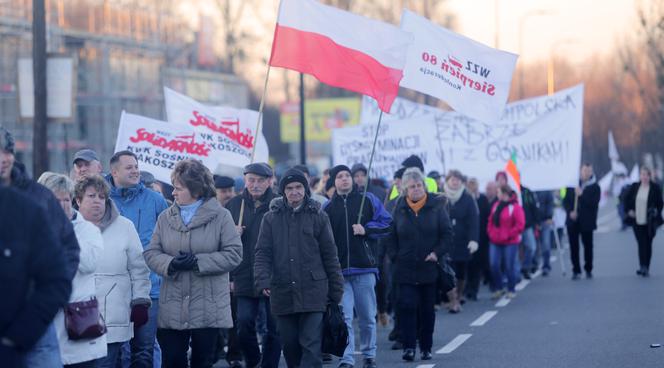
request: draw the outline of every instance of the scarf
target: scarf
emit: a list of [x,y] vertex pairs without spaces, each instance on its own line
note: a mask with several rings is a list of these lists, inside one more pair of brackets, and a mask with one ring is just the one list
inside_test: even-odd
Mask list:
[[198,209],[203,203],[203,199],[200,199],[188,205],[178,205],[180,212],[181,218],[185,226],[188,226],[193,218]]
[[588,180],[584,182],[582,180],[581,185],[581,189],[583,190],[587,187],[596,183],[597,180],[596,179],[595,175],[593,174]]
[[493,224],[497,227],[501,226],[500,225],[500,216],[503,209],[511,204],[511,201],[507,202],[501,200],[498,204],[492,218]]
[[461,185],[458,190],[453,190],[448,186],[447,181],[444,185],[444,194],[450,201],[452,205],[453,205],[459,200],[463,193],[465,189],[465,185]]
[[407,197],[406,198],[407,203],[410,208],[412,209],[416,216],[417,216],[419,212],[424,206],[426,202],[427,198],[427,194],[425,191],[425,195],[419,201],[415,202],[411,201],[411,199]]

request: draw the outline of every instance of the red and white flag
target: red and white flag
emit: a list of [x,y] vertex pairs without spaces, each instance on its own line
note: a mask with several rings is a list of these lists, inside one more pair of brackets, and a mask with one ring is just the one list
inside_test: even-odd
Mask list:
[[367,18],[310,0],[282,0],[279,12],[270,61],[271,66],[281,67],[312,75],[322,82],[373,97],[383,111],[388,112],[397,95],[406,60],[406,51],[413,38],[409,34],[392,25]]
[[458,112],[483,122],[494,122],[500,119],[505,107],[517,59],[517,55],[492,48],[441,27],[410,11],[404,9],[400,27],[414,36],[414,42],[408,50],[407,62],[401,86],[421,92],[443,100]]

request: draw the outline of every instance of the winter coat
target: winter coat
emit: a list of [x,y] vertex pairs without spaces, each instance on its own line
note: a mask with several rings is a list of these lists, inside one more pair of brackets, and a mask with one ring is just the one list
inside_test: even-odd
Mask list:
[[489,202],[488,198],[484,194],[480,194],[477,200],[477,202],[479,213],[479,225],[480,233],[479,238],[480,252],[483,248],[487,248],[489,243],[489,239],[487,229],[488,225],[488,221],[492,206]]
[[[648,194],[647,203],[648,213],[655,212],[657,216],[648,216],[648,225],[656,228],[662,225],[663,221],[662,216],[662,209],[664,205],[661,186],[651,180]],[[631,185],[625,197],[625,213],[631,211],[635,211],[636,205],[636,198],[640,186],[640,182],[636,182]],[[630,216],[626,216],[626,224],[634,226],[636,223],[636,219]]]
[[438,271],[436,262],[425,262],[425,258],[434,251],[439,261],[452,250],[453,235],[451,223],[446,208],[446,201],[443,197],[429,194],[423,207],[416,216],[408,205],[405,198],[400,197],[395,207],[392,229],[389,236],[384,241],[387,247],[388,254],[395,268],[394,281],[399,284],[430,284],[436,282]]
[[553,214],[555,205],[554,204],[554,199],[552,191],[539,191],[535,193],[537,197],[539,205],[539,213],[538,217],[540,222],[542,222],[553,219]]
[[[119,188],[115,186],[112,178],[109,174],[106,178],[111,187],[110,197],[114,202],[121,216],[128,218],[134,225],[140,239],[143,250],[147,249],[150,243],[155,226],[159,215],[168,208],[168,204],[161,194],[147,188],[142,182],[130,188]],[[158,299],[159,295],[161,280],[157,274],[151,271],[150,275],[151,285],[150,297],[154,299]]]
[[[149,249],[145,251],[145,258],[150,268],[163,277],[162,295],[159,301],[159,310],[158,327],[179,330],[207,328],[229,328],[233,326],[230,302],[229,274],[242,260],[242,244],[229,211],[221,206],[215,198],[208,198],[196,211],[189,225],[184,225],[180,213],[180,209],[176,203],[160,215]],[[194,254],[197,259],[197,266],[191,271],[178,271],[169,275],[169,266],[174,257],[178,256],[180,251]]]
[[448,211],[453,230],[453,241],[450,254],[452,261],[470,261],[471,255],[468,247],[469,241],[475,241],[479,244],[479,211],[475,200],[465,189],[460,197],[454,205],[448,201]]
[[509,205],[503,207],[500,216],[499,227],[494,222],[494,215],[501,202],[497,200],[494,204],[489,215],[487,229],[489,237],[491,243],[497,245],[518,245],[521,241],[521,236],[525,228],[525,215],[523,209],[519,204],[515,194],[509,202]]
[[249,193],[245,190],[242,195],[231,199],[226,206],[231,213],[234,224],[238,224],[243,198],[245,208],[243,214],[242,226],[244,227],[243,232],[241,237],[243,249],[242,261],[239,266],[231,272],[231,278],[234,283],[234,294],[238,296],[257,297],[261,295],[257,294],[254,285],[254,276],[253,272],[255,247],[257,242],[261,224],[263,217],[269,210],[270,202],[276,197],[272,190],[268,188],[264,194],[259,200],[260,206],[256,207],[253,199]]
[[521,189],[522,207],[524,212],[525,218],[525,228],[531,228],[539,223],[539,205],[537,197],[535,195],[529,188],[522,186]]
[[[100,229],[90,222],[86,221],[80,213],[75,213],[72,222],[80,249],[80,259],[78,271],[72,282],[72,293],[69,299],[69,303],[89,300],[96,296],[95,275],[98,265],[101,261],[100,256],[104,248],[103,240]],[[65,327],[64,314],[61,309],[56,316],[54,322],[58,338],[62,363],[67,365],[90,361],[103,357],[107,355],[107,347],[106,334],[94,339],[76,340],[70,340]]]
[[14,366],[18,361],[18,351],[24,352],[30,349],[44,333],[58,311],[68,300],[71,290],[71,283],[65,266],[66,260],[58,240],[48,223],[52,220],[42,206],[22,192],[13,188],[2,187],[0,191],[0,217],[2,221],[0,228],[0,301],[0,337],[8,338],[17,346],[16,350],[0,344],[0,361],[2,366]]
[[323,208],[329,218],[337,248],[337,253],[344,276],[370,272],[377,272],[377,240],[388,235],[391,223],[391,215],[387,212],[378,198],[370,192],[367,193],[362,211],[361,223],[365,229],[365,236],[353,235],[352,225],[357,223],[358,216],[363,195],[355,187],[348,195],[335,194],[332,198]]
[[264,216],[256,248],[254,270],[256,291],[271,289],[270,303],[273,315],[284,315],[309,312],[324,312],[329,302],[339,304],[343,295],[343,279],[328,215],[322,210],[319,203],[309,198],[297,209],[291,208],[281,196],[270,203],[270,211]]
[[577,220],[572,220],[569,213],[574,210],[575,204],[575,188],[567,188],[565,197],[563,201],[563,205],[567,214],[566,225],[572,227],[576,227],[581,232],[593,232],[597,227],[597,219],[599,204],[601,196],[601,190],[594,177],[584,185],[582,195],[578,197],[577,210]]
[[100,311],[105,320],[108,331],[106,336],[108,344],[129,341],[133,336],[133,324],[130,320],[131,309],[134,305],[143,304],[150,305],[151,301],[149,296],[150,288],[149,272],[142,254],[142,247],[138,235],[132,222],[119,214],[113,202],[109,199],[106,203],[106,212],[99,226],[101,230],[104,246],[95,275],[97,298],[99,302]]
[[71,221],[67,217],[62,208],[59,202],[52,192],[42,185],[29,178],[24,166],[20,162],[15,162],[11,174],[11,186],[27,195],[34,200],[45,209],[49,220],[48,223],[52,228],[55,236],[59,238],[59,242],[65,256],[66,266],[66,273],[70,281],[73,279],[78,269],[79,255],[79,248]]

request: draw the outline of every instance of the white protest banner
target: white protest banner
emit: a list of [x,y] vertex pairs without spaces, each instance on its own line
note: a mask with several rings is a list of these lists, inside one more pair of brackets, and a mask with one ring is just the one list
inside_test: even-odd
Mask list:
[[[381,124],[376,145],[376,149],[370,175],[372,177],[391,178],[395,171],[399,169],[404,159],[413,154],[418,155],[422,160],[426,168],[430,170],[441,170],[442,166],[435,131],[436,127],[432,119],[418,122],[417,126],[400,122],[385,123]],[[332,149],[334,165],[342,164],[351,165],[358,163],[368,164],[377,127],[377,124],[366,124],[346,128],[334,129],[332,135]]]
[[492,122],[499,119],[507,101],[513,73],[518,55],[494,49],[441,27],[410,11],[404,10],[401,21],[401,29],[414,35],[414,41],[408,49],[407,62],[400,85],[435,97],[444,101],[457,111],[481,121]]
[[262,133],[256,134],[255,130],[258,117],[258,112],[246,109],[237,109],[228,107],[208,106],[200,103],[186,96],[180,94],[168,88],[164,88],[167,118],[170,123],[191,126],[196,132],[203,133],[204,140],[212,149],[211,155],[217,158],[220,164],[237,167],[243,167],[251,162],[252,149],[256,144],[256,149],[254,162],[267,162],[269,158],[268,145]]
[[[420,122],[432,119],[435,123],[434,134],[441,148],[440,155],[445,169],[458,169],[470,177],[477,177],[482,184],[494,179],[495,173],[503,169],[512,152],[516,152],[516,161],[523,184],[533,190],[552,190],[577,185],[581,158],[583,122],[583,84],[557,92],[550,96],[537,97],[508,104],[500,120],[492,123],[481,122],[456,112],[442,110],[398,98],[392,106],[391,114],[385,114],[382,119],[393,122],[398,118],[400,124],[411,125],[411,129],[419,129]],[[361,120],[362,126],[376,120],[380,112],[371,100],[364,99]],[[425,166],[426,171],[434,169]]]
[[156,179],[167,183],[171,182],[170,175],[176,163],[185,159],[195,159],[200,161],[211,170],[215,170],[218,160],[212,156],[212,149],[208,143],[204,142],[202,135],[195,132],[193,128],[187,126],[171,124],[161,121],[127,113],[123,111],[121,116],[115,148],[115,152],[128,150],[137,155],[140,170],[151,172]]

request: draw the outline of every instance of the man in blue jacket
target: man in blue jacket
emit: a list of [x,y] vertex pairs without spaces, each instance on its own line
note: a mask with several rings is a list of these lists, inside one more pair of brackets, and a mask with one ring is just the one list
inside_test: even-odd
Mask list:
[[[121,151],[114,154],[110,161],[110,174],[107,178],[111,186],[110,197],[114,202],[121,215],[132,221],[138,233],[144,250],[148,247],[159,215],[169,206],[161,194],[147,188],[140,182],[140,173],[136,155],[129,151]],[[155,273],[151,271],[150,276],[152,286],[150,294],[152,304],[148,311],[148,323],[134,330],[134,338],[130,341],[131,355],[131,367],[142,367],[149,368],[160,366],[158,345],[156,345],[156,335],[159,292],[161,280]],[[130,347],[124,346],[123,351],[123,366],[129,366],[127,360]],[[155,345],[157,350],[155,355]],[[153,360],[154,355],[157,359]]]
[[354,310],[357,314],[360,331],[361,347],[365,368],[376,368],[376,319],[377,309],[375,288],[378,271],[376,248],[377,240],[388,235],[392,218],[378,198],[368,191],[359,221],[358,220],[363,195],[354,184],[350,168],[344,165],[338,165],[330,170],[330,178],[334,183],[336,191],[331,200],[323,207],[329,217],[344,278],[344,294],[341,302],[349,335],[349,343],[340,362],[339,367],[347,368],[354,366],[354,346],[353,318]]

